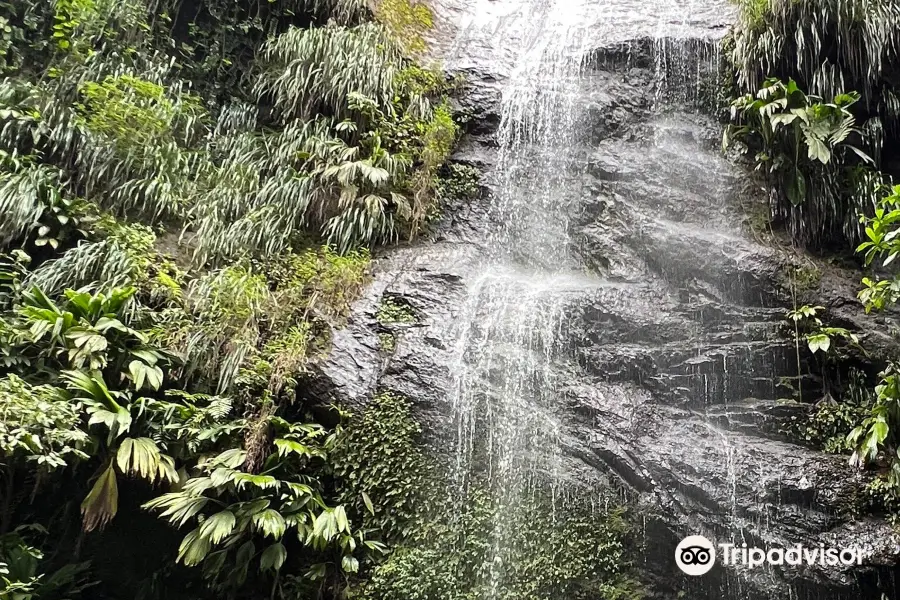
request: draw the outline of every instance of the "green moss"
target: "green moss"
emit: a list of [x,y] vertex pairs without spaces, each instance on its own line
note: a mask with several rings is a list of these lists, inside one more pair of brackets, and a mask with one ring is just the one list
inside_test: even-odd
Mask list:
[[382,351],[387,353],[391,353],[395,350],[396,346],[396,336],[391,333],[378,333],[379,345]]
[[423,35],[433,28],[433,14],[430,8],[425,4],[416,0],[380,0],[375,11],[375,16],[405,48],[410,55],[420,55],[428,48]]
[[382,299],[377,311],[376,318],[381,325],[400,324],[409,324],[417,322],[417,317],[410,306],[392,297],[386,297]]

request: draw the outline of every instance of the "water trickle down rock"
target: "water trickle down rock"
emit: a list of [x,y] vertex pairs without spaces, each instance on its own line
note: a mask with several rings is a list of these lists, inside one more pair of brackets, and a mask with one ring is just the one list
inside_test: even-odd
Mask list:
[[[855,521],[851,515],[859,478],[844,460],[789,443],[778,430],[793,409],[779,403],[778,377],[793,375],[793,349],[780,330],[785,304],[776,286],[784,258],[739,228],[740,204],[754,193],[746,175],[719,155],[719,126],[702,110],[705,96],[694,93],[714,78],[717,42],[731,16],[718,0],[698,0],[682,6],[633,1],[573,2],[434,0],[437,18],[435,51],[450,69],[468,74],[467,90],[460,101],[476,118],[454,159],[482,168],[485,192],[479,201],[456,208],[433,240],[388,252],[376,262],[375,281],[355,308],[348,328],[335,334],[333,352],[318,368],[315,393],[362,406],[378,387],[413,398],[435,448],[457,463],[456,477],[464,480],[473,467],[474,438],[486,435],[493,452],[486,458],[503,505],[513,505],[534,472],[599,488],[617,480],[631,490],[644,516],[644,567],[660,596],[685,590],[690,598],[874,598],[898,592],[883,576],[896,559],[897,540],[882,521]],[[676,571],[672,555],[681,536],[700,533],[721,541],[765,546],[865,544],[873,553],[869,568],[850,572],[833,569],[727,571],[718,567],[705,578],[688,580]],[[387,325],[377,322],[378,304],[385,295],[403,299],[417,314],[416,323]],[[500,519],[494,536],[499,562],[508,536]],[[387,330],[398,339],[391,354],[381,350],[378,336]]]

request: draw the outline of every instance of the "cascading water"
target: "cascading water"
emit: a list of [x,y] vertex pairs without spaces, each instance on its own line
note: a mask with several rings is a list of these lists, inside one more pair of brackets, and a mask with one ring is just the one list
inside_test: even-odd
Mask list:
[[[457,209],[436,242],[399,251],[378,278],[377,294],[406,299],[422,320],[400,332],[396,351],[369,378],[416,401],[439,453],[449,449],[451,501],[457,522],[442,525],[426,555],[448,562],[464,580],[453,583],[460,595],[439,590],[429,597],[495,600],[595,598],[576,593],[595,563],[617,550],[598,539],[574,549],[602,525],[610,506],[621,503],[620,489],[639,511],[644,535],[642,571],[663,596],[700,600],[837,600],[857,595],[817,595],[835,584],[828,573],[807,574],[811,583],[797,584],[793,573],[713,570],[707,577],[685,581],[671,556],[680,536],[702,533],[719,540],[783,544],[861,535],[835,513],[855,486],[846,461],[786,442],[777,426],[797,408],[781,401],[780,378],[796,375],[796,357],[781,332],[785,306],[776,284],[784,262],[741,226],[741,204],[756,195],[745,173],[720,155],[720,126],[706,113],[716,81],[719,42],[731,18],[726,0],[431,0],[437,14],[451,15],[456,22],[437,50],[447,69],[468,74],[475,125],[455,159],[479,167],[487,195]],[[334,353],[358,359],[364,352],[352,335],[336,334]],[[539,592],[528,586],[549,569]],[[617,575],[607,564],[597,580]],[[561,592],[555,581],[575,581]],[[586,508],[590,518],[570,518]],[[560,575],[570,561],[579,567]]]
[[[584,67],[598,28],[608,32],[614,43],[622,23],[651,33],[655,74],[652,106],[659,111],[675,103],[697,108],[710,98],[700,88],[714,80],[719,57],[717,45],[682,36],[693,2],[671,19],[672,4],[660,13],[653,3],[566,2],[479,3],[471,27],[463,31],[462,39],[480,31],[499,40],[500,54],[514,57],[501,95],[497,163],[492,173],[494,195],[477,275],[472,278],[457,330],[451,393],[452,415],[457,427],[456,484],[462,499],[473,474],[486,471],[494,512],[487,597],[496,598],[518,542],[516,514],[521,500],[548,483],[554,498],[564,486],[557,460],[563,427],[557,416],[565,382],[556,364],[572,360],[567,354],[572,343],[563,333],[570,293],[582,295],[602,286],[601,280],[585,275],[585,266],[573,250],[570,217],[581,210],[585,164],[589,163],[590,132],[582,102],[585,95]],[[668,155],[690,149],[678,147],[678,128],[661,119],[652,125],[653,155],[664,161]],[[696,372],[691,388],[702,382],[701,398],[711,398],[711,374],[727,389],[727,373]],[[722,433],[730,485],[736,488],[735,451]],[[736,494],[732,493],[732,526],[737,526]],[[457,40],[456,52],[464,52],[466,42]],[[723,371],[727,371],[727,356],[722,357]],[[675,129],[674,147],[669,129]]]
[[518,61],[502,94],[495,200],[489,214],[491,226],[486,235],[484,258],[469,290],[458,336],[452,393],[453,414],[458,430],[456,481],[463,493],[476,461],[485,462],[494,512],[487,597],[497,598],[518,540],[515,515],[523,498],[532,493],[535,476],[549,484],[555,502],[557,469],[553,463],[559,427],[553,406],[560,393],[559,375],[551,367],[564,350],[559,332],[564,318],[564,291],[576,283],[566,272],[574,267],[570,247],[568,218],[577,190],[566,189],[574,170],[585,163],[579,153],[577,90],[584,55],[582,26],[589,4],[532,2],[517,14],[522,33],[516,53]]

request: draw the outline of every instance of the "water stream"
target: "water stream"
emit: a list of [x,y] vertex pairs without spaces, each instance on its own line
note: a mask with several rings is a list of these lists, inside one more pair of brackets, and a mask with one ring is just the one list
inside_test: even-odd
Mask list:
[[[772,422],[790,413],[780,399],[791,392],[778,384],[797,370],[792,344],[781,334],[785,308],[775,286],[781,262],[743,226],[743,203],[754,194],[744,173],[720,154],[720,126],[709,111],[716,99],[719,41],[732,17],[728,0],[431,0],[436,12],[453,22],[438,24],[437,52],[448,70],[467,74],[478,125],[463,143],[455,159],[478,166],[485,196],[453,211],[451,223],[435,242],[399,251],[379,277],[378,294],[406,300],[422,320],[402,330],[396,350],[376,377],[378,384],[415,399],[437,448],[450,462],[451,504],[458,508],[458,532],[437,541],[440,555],[466,559],[466,597],[482,600],[517,600],[538,555],[553,543],[554,567],[584,558],[567,546],[596,528],[569,517],[583,509],[601,518],[624,498],[640,518],[633,545],[641,548],[640,568],[667,597],[700,600],[836,600],[858,596],[820,594],[843,581],[813,572],[810,586],[781,571],[714,572],[689,582],[675,568],[672,553],[681,536],[700,533],[713,539],[765,544],[819,543],[829,535],[860,536],[836,508],[854,487],[847,462],[788,442]],[[356,339],[344,334],[334,344],[360,356]],[[535,597],[569,598],[545,589]]]
[[[607,31],[611,42],[628,27],[652,30],[656,77],[653,103],[660,112],[673,103],[700,105],[699,83],[719,56],[714,52],[696,53],[693,45],[670,38],[685,29],[692,5],[564,0],[565,1],[477,2],[452,51],[459,67],[478,35],[491,40],[498,57],[510,57],[508,76],[501,89],[496,168],[491,173],[494,196],[488,212],[489,226],[484,232],[483,251],[458,320],[450,396],[457,437],[455,482],[463,498],[473,473],[486,470],[494,509],[488,598],[496,598],[518,537],[516,513],[523,499],[537,493],[536,488],[548,484],[553,498],[564,492],[565,469],[559,466],[561,429],[558,412],[566,381],[555,365],[571,361],[572,340],[566,339],[564,324],[572,298],[609,284],[591,275],[573,245],[571,217],[582,210],[580,203],[586,193],[584,171],[589,163],[591,134],[585,109],[586,70],[599,30]],[[665,147],[666,125],[654,129],[654,137]]]

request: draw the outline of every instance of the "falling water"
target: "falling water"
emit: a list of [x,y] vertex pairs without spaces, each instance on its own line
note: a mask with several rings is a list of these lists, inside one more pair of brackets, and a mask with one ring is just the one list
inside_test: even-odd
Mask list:
[[591,3],[531,1],[519,9],[505,27],[520,33],[514,42],[516,61],[502,93],[495,189],[480,273],[472,279],[457,339],[452,400],[458,440],[456,478],[460,492],[464,494],[476,465],[486,470],[495,513],[490,539],[492,556],[486,586],[489,598],[497,597],[518,538],[514,519],[510,518],[533,491],[538,479],[551,482],[552,500],[556,500],[559,424],[554,410],[560,387],[559,375],[552,367],[564,351],[560,333],[567,290],[577,288],[581,281],[570,273],[575,265],[570,248],[568,217],[577,190],[570,190],[574,170],[581,168],[577,92],[583,65],[586,11],[598,8]]
[[[594,155],[585,98],[590,95],[591,57],[598,48],[624,42],[648,43],[654,79],[649,94],[654,115],[637,165],[662,172],[663,184],[689,185],[699,200],[718,202],[726,174],[720,157],[698,152],[700,143],[692,135],[678,110],[704,108],[720,59],[717,45],[692,34],[691,16],[701,10],[721,10],[721,3],[623,0],[481,0],[465,21],[450,56],[451,67],[464,68],[471,48],[490,54],[505,70],[500,99],[496,162],[486,175],[492,196],[477,266],[467,277],[466,299],[456,321],[449,399],[456,432],[454,483],[461,500],[475,483],[486,481],[493,513],[488,564],[477,584],[484,598],[500,598],[509,564],[519,556],[521,520],[516,518],[533,495],[549,490],[553,504],[570,493],[571,482],[561,461],[567,430],[563,415],[567,365],[576,362],[566,323],[575,304],[609,283],[586,268],[571,230],[586,195],[584,171]],[[754,393],[748,371],[769,375],[765,346],[744,341],[723,345],[700,316],[690,339],[697,344],[696,358],[685,360],[684,386],[695,405],[724,405],[724,421],[730,421],[729,403]],[[738,502],[741,469],[763,470],[728,432],[704,421],[708,439],[719,441],[710,451],[722,455],[730,503],[722,522],[736,540],[747,526],[766,527],[768,512],[760,505],[755,523],[747,523]],[[648,227],[664,231],[663,241],[682,232],[722,255],[741,238],[713,212],[678,219],[642,196],[651,214]],[[627,284],[618,283],[616,303],[622,308],[633,300]],[[678,266],[659,257],[664,276],[679,277]],[[745,291],[739,281],[730,292],[740,300]],[[665,169],[673,163],[697,173]]]

